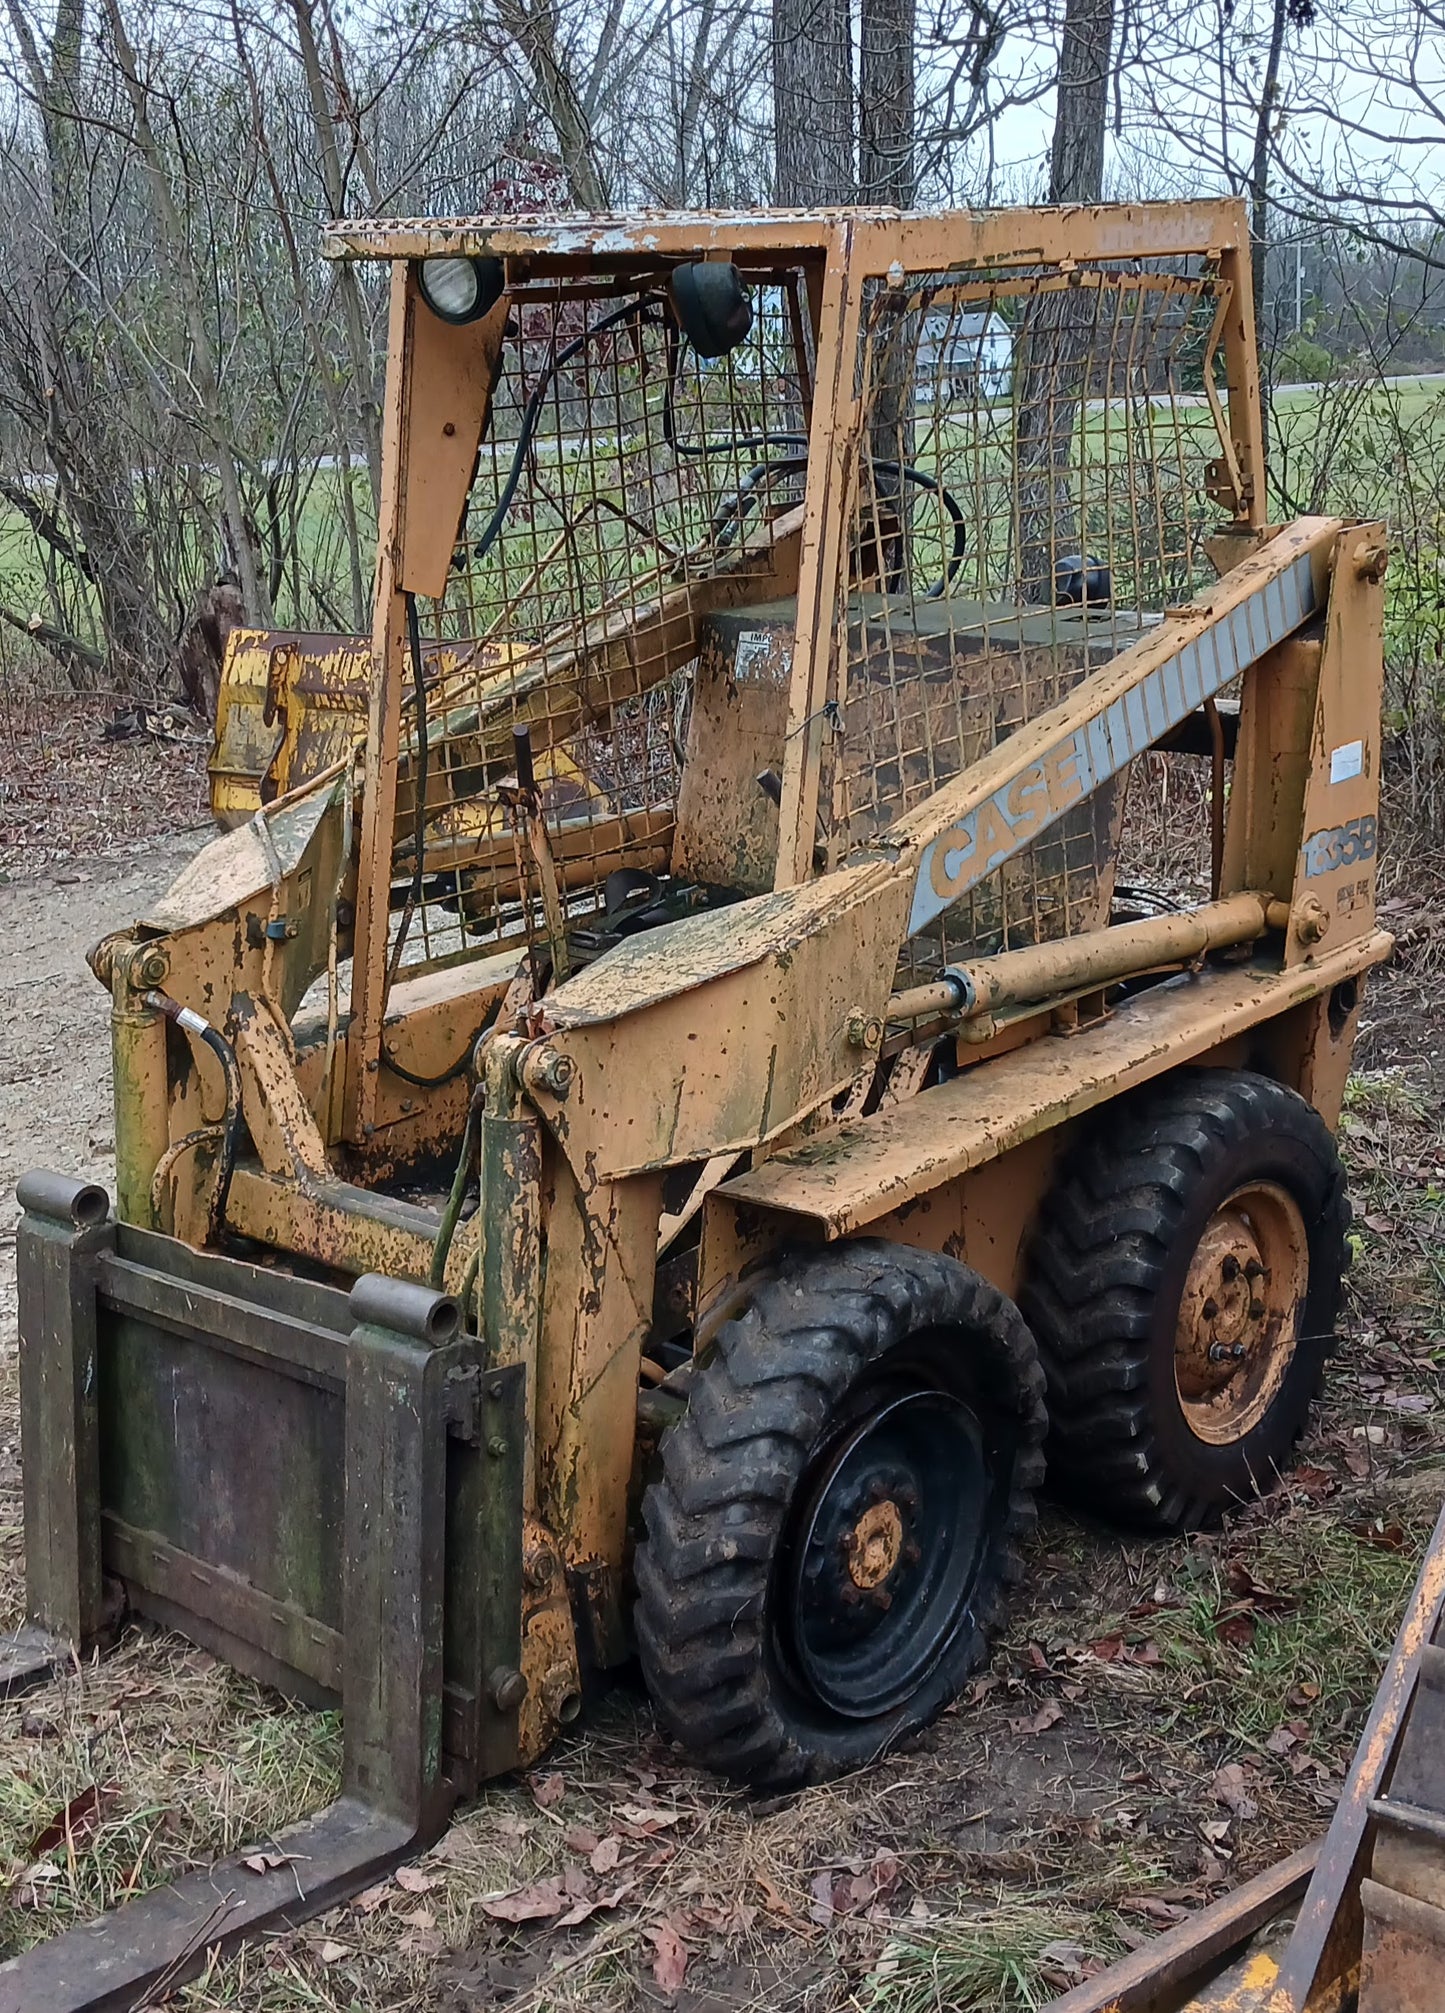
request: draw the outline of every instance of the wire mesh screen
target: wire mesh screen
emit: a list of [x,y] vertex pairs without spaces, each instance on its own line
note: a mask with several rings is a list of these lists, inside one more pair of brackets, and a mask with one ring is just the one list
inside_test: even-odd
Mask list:
[[[858,368],[864,416],[850,547],[853,590],[840,619],[842,730],[835,756],[835,844],[862,845],[1143,633],[1212,575],[1201,541],[1215,518],[1206,490],[1206,464],[1221,453],[1222,415],[1215,376],[1225,292],[1205,260],[1021,271],[994,278],[942,273],[874,286],[863,310]],[[1104,789],[969,894],[913,950],[913,968],[1070,933],[1105,921],[1117,830],[1118,792]]]
[[[541,928],[541,889],[509,803],[519,757],[513,730],[526,728],[549,847],[568,924],[598,909],[609,873],[624,866],[658,869],[669,863],[691,668],[707,615],[745,598],[795,593],[811,352],[796,274],[747,274],[754,319],[747,337],[725,357],[709,360],[681,341],[660,292],[637,280],[525,286],[514,295],[480,452],[445,594],[417,608],[424,697],[408,696],[399,780],[393,900],[393,967],[413,967]],[[426,716],[426,813],[419,875],[416,856],[417,706]]]

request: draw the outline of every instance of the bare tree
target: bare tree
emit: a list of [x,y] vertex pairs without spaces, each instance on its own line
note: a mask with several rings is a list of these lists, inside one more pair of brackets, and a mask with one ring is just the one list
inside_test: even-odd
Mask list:
[[913,204],[916,192],[915,139],[915,0],[861,0],[859,49],[860,55],[858,198],[863,203],[889,203],[905,209]]
[[853,201],[856,182],[852,32],[848,0],[772,0],[773,107],[775,156],[774,198],[788,208]]
[[[1021,318],[1016,337],[1019,584],[1025,600],[1052,602],[1058,564],[1078,542],[1077,505],[1069,481],[1075,430],[1086,385],[1094,308],[1089,296],[1067,289],[1038,295]],[[1102,197],[1106,132],[1111,95],[1114,28],[1113,0],[1065,0],[1057,73],[1056,104],[1048,193],[1054,203],[1097,203]]]
[[1105,143],[1111,96],[1114,29],[1114,0],[1065,0],[1056,81],[1056,105],[1047,199],[1053,203],[1099,203],[1103,194]]

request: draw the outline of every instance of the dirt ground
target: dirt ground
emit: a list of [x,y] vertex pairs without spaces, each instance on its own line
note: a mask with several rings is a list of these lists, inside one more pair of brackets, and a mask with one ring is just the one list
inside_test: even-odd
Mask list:
[[[750,2008],[920,2013],[932,2007],[1031,2007],[1324,1828],[1401,1605],[1445,1488],[1445,1139],[1435,912],[1418,892],[1391,897],[1406,950],[1373,985],[1343,1132],[1356,1195],[1355,1261],[1340,1354],[1296,1468],[1275,1494],[1216,1533],[1169,1543],[1127,1544],[1047,1510],[1034,1548],[1031,1587],[987,1674],[924,1741],[854,1779],[790,1797],[750,1800],[689,1769],[658,1735],[639,1689],[624,1681],[531,1777],[485,1793],[422,1862],[305,1928],[217,1964],[176,2003],[282,2013],[311,2009],[668,2008],[694,2013]],[[340,1765],[337,1721],[289,1706],[176,1639],[133,1629],[113,1655],[0,1709],[0,1954],[16,1950],[211,1853],[265,1836],[328,1796]],[[195,748],[142,746],[112,778],[128,850],[97,851],[117,823],[98,816],[92,732],[30,798],[0,802],[0,1618],[13,1623],[23,1603],[15,1370],[13,1182],[35,1163],[110,1181],[113,1171],[105,997],[83,962],[96,937],[138,914],[202,838]]]

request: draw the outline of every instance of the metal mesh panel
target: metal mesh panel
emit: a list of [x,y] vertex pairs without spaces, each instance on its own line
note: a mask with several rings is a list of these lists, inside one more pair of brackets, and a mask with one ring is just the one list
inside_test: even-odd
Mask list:
[[427,813],[421,900],[408,903],[414,870],[416,695],[408,696],[398,800],[392,947],[405,920],[405,968],[542,928],[537,877],[507,809],[507,785],[518,765],[513,729],[527,727],[548,836],[569,923],[598,909],[607,874],[624,864],[663,868],[670,854],[688,684],[702,619],[750,593],[795,592],[810,356],[795,274],[746,274],[755,317],[748,338],[725,358],[708,361],[678,339],[659,294],[641,280],[525,286],[515,294],[480,454],[445,594],[417,611],[427,678]]
[[[842,730],[835,756],[835,847],[862,845],[1123,648],[1212,575],[1201,542],[1211,520],[1204,465],[1222,451],[1215,354],[1225,304],[1223,289],[1203,260],[1010,272],[997,278],[942,273],[874,285],[863,307],[858,371],[865,416],[849,539],[852,589],[840,627]],[[1104,920],[1117,828],[1118,792],[1106,789],[966,897],[913,948],[912,969],[1088,928]]]

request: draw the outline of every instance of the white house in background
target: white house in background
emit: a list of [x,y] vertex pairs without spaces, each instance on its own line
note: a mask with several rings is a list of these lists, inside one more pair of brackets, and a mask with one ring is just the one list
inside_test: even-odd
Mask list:
[[1013,335],[1009,326],[996,311],[961,313],[943,306],[925,312],[918,340],[916,370],[916,402],[920,405],[1007,398],[1011,390]]

